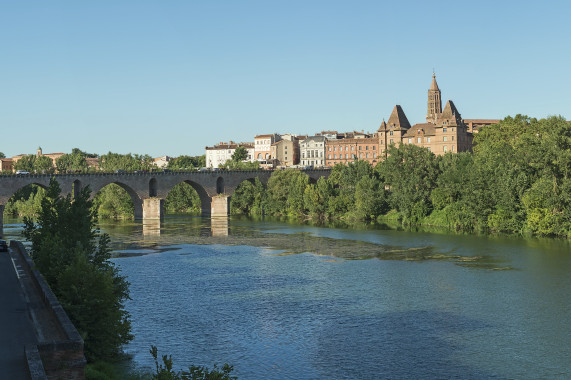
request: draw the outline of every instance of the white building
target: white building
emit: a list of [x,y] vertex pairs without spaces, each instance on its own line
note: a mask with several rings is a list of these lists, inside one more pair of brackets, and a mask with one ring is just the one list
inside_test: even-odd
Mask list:
[[326,137],[322,136],[311,136],[300,142],[301,166],[307,166],[320,167],[325,166],[325,147]]
[[251,162],[254,161],[254,147],[252,143],[235,143],[231,140],[229,143],[221,142],[213,147],[205,147],[205,155],[206,167],[211,168],[218,168],[228,160],[230,160],[235,151],[238,146],[242,146],[246,148],[248,152],[248,156],[247,161]]

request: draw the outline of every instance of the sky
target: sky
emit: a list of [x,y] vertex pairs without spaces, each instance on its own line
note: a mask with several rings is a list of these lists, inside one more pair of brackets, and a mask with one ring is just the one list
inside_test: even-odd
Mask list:
[[501,119],[509,115],[523,114],[541,119],[555,114],[571,120],[571,1],[338,1],[334,0],[242,1],[49,0],[0,1],[0,151],[7,156],[33,153],[41,146],[44,153],[70,153],[73,148],[100,155],[108,152],[148,154],[154,157],[204,154],[204,148],[223,141],[252,142],[255,135],[273,133],[313,134],[325,130],[375,132],[383,119],[387,120],[394,106],[400,104],[412,124],[425,121],[427,96],[434,69],[444,104],[450,98],[464,118]]

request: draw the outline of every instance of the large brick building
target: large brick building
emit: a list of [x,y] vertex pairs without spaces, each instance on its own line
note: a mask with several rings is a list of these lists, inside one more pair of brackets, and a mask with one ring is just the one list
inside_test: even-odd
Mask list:
[[450,99],[442,110],[441,92],[434,75],[428,93],[426,123],[419,123],[411,126],[401,106],[395,106],[387,122],[383,122],[378,130],[379,134],[380,153],[386,156],[386,147],[392,143],[396,145],[403,144],[412,144],[426,148],[437,155],[442,155],[448,152],[460,152],[472,150],[473,133],[477,132],[478,127],[498,123],[500,120],[488,119],[476,119],[464,120],[454,104]]

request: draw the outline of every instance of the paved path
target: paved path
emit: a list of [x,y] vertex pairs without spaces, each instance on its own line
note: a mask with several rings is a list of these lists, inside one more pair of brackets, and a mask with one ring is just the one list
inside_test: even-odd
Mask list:
[[28,373],[24,350],[24,345],[33,343],[37,344],[33,325],[27,310],[27,303],[10,256],[8,252],[0,252],[0,378],[5,379],[12,379],[16,380],[28,378]]

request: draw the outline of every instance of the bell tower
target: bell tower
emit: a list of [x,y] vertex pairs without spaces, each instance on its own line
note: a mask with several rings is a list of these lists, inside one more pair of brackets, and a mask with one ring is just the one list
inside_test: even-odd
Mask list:
[[441,92],[438,87],[435,77],[435,73],[433,71],[433,77],[431,85],[428,91],[428,97],[427,110],[426,121],[430,123],[436,123],[437,116],[442,113]]

